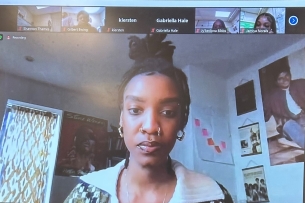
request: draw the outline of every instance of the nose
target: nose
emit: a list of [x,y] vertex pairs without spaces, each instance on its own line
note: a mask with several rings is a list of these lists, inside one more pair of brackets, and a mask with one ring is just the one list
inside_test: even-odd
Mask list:
[[151,135],[158,135],[158,131],[160,126],[159,127],[158,115],[157,113],[151,110],[147,111],[146,111],[143,118],[142,128],[143,132],[148,134]]

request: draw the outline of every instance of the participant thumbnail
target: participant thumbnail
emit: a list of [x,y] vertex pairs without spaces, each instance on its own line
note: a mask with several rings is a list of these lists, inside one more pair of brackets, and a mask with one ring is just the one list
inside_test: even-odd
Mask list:
[[17,23],[17,31],[22,31],[27,32],[25,31],[38,32],[60,32],[61,28],[61,7],[41,6],[18,6]]
[[63,7],[62,10],[62,31],[65,32],[76,32],[93,33],[102,32],[102,28],[104,27],[105,23],[105,7]]
[[195,11],[195,33],[205,33],[222,34],[235,33],[239,33],[239,26],[240,8],[196,8]]
[[285,33],[285,8],[241,8],[240,19],[240,33],[249,33],[270,34],[274,34]]

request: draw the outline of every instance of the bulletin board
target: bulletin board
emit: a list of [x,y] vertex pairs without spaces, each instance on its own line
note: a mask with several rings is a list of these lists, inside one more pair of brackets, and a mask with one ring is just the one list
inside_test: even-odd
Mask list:
[[210,108],[206,108],[192,107],[191,109],[192,133],[195,137],[195,143],[197,147],[198,154],[201,159],[207,161],[216,162],[234,165],[232,154],[232,150],[231,137],[229,129],[229,124],[227,120],[225,115],[221,116],[219,111],[218,113],[216,109]]

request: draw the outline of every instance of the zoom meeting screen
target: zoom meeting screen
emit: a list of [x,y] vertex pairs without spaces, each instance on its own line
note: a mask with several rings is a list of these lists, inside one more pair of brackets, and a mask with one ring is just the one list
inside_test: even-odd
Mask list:
[[[232,160],[228,158],[229,150],[240,153],[232,157],[246,163],[240,168],[247,168],[247,164],[252,158],[264,155],[267,159],[267,165],[252,160],[263,167],[240,171],[240,179],[245,184],[235,183],[246,193],[241,196],[253,203],[253,189],[248,185],[255,185],[257,178],[267,184],[267,189],[259,193],[258,200],[268,202],[273,195],[268,192],[275,179],[269,169],[275,166],[304,162],[304,139],[294,138],[296,128],[283,124],[290,117],[281,108],[287,107],[298,116],[300,109],[305,109],[305,92],[289,97],[289,101],[280,102],[280,100],[272,97],[280,85],[285,86],[287,76],[290,83],[305,79],[305,8],[284,8],[280,7],[268,8],[173,8],[123,7],[71,7],[49,6],[22,6],[0,6],[0,117],[5,114],[5,107],[9,99],[51,108],[64,110],[62,126],[69,126],[61,131],[54,166],[54,178],[38,182],[47,186],[52,182],[51,202],[63,202],[76,183],[74,178],[112,166],[124,158],[126,150],[123,143],[116,141],[110,146],[107,132],[117,132],[120,114],[117,96],[118,87],[125,72],[129,70],[134,62],[129,56],[129,37],[135,36],[141,39],[147,35],[166,34],[165,41],[171,41],[175,48],[173,56],[173,64],[184,71],[189,78],[192,102],[195,107],[210,102],[206,107],[214,110],[223,109],[234,119],[243,118],[236,127],[236,134],[231,145],[226,137],[217,140],[212,125],[203,123],[204,113],[189,119],[190,125],[199,129],[198,135],[202,142],[203,149],[213,149],[212,155],[199,150],[202,148],[197,146],[199,155],[203,160],[216,159],[221,163],[231,164]],[[83,165],[76,170],[71,164],[75,159],[75,137],[80,123],[73,127],[73,121],[78,122],[87,120],[95,134],[100,134],[100,138],[95,142],[95,149],[86,160],[78,163]],[[0,202],[7,200],[14,194],[21,191],[21,187],[17,186],[14,193],[9,184],[15,184],[17,180],[11,180],[9,176],[1,175],[0,188],[8,187],[4,191],[0,190]],[[226,95],[227,103],[223,103],[218,95]],[[29,173],[27,181],[42,168]],[[213,124],[218,129],[224,128],[216,120]],[[254,111],[264,112],[257,116],[251,116]],[[4,162],[0,162],[0,172],[4,170]],[[254,98],[254,104],[246,102]],[[296,92],[305,87],[296,87]],[[236,195],[238,189],[234,189],[232,193]],[[38,185],[26,186],[32,189]],[[0,144],[5,142],[0,136]],[[36,164],[30,164],[28,170]],[[91,146],[89,141],[86,148]]]

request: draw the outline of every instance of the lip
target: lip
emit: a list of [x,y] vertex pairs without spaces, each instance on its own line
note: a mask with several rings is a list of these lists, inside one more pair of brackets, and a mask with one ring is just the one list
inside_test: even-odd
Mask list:
[[141,145],[141,146],[154,147],[161,146],[161,144],[155,141],[149,142],[151,141],[144,141],[140,143],[139,142],[138,146]]
[[136,146],[141,150],[143,151],[141,152],[148,153],[152,153],[156,151],[161,148],[161,144],[157,142],[153,141],[154,142],[145,141],[140,143]]

